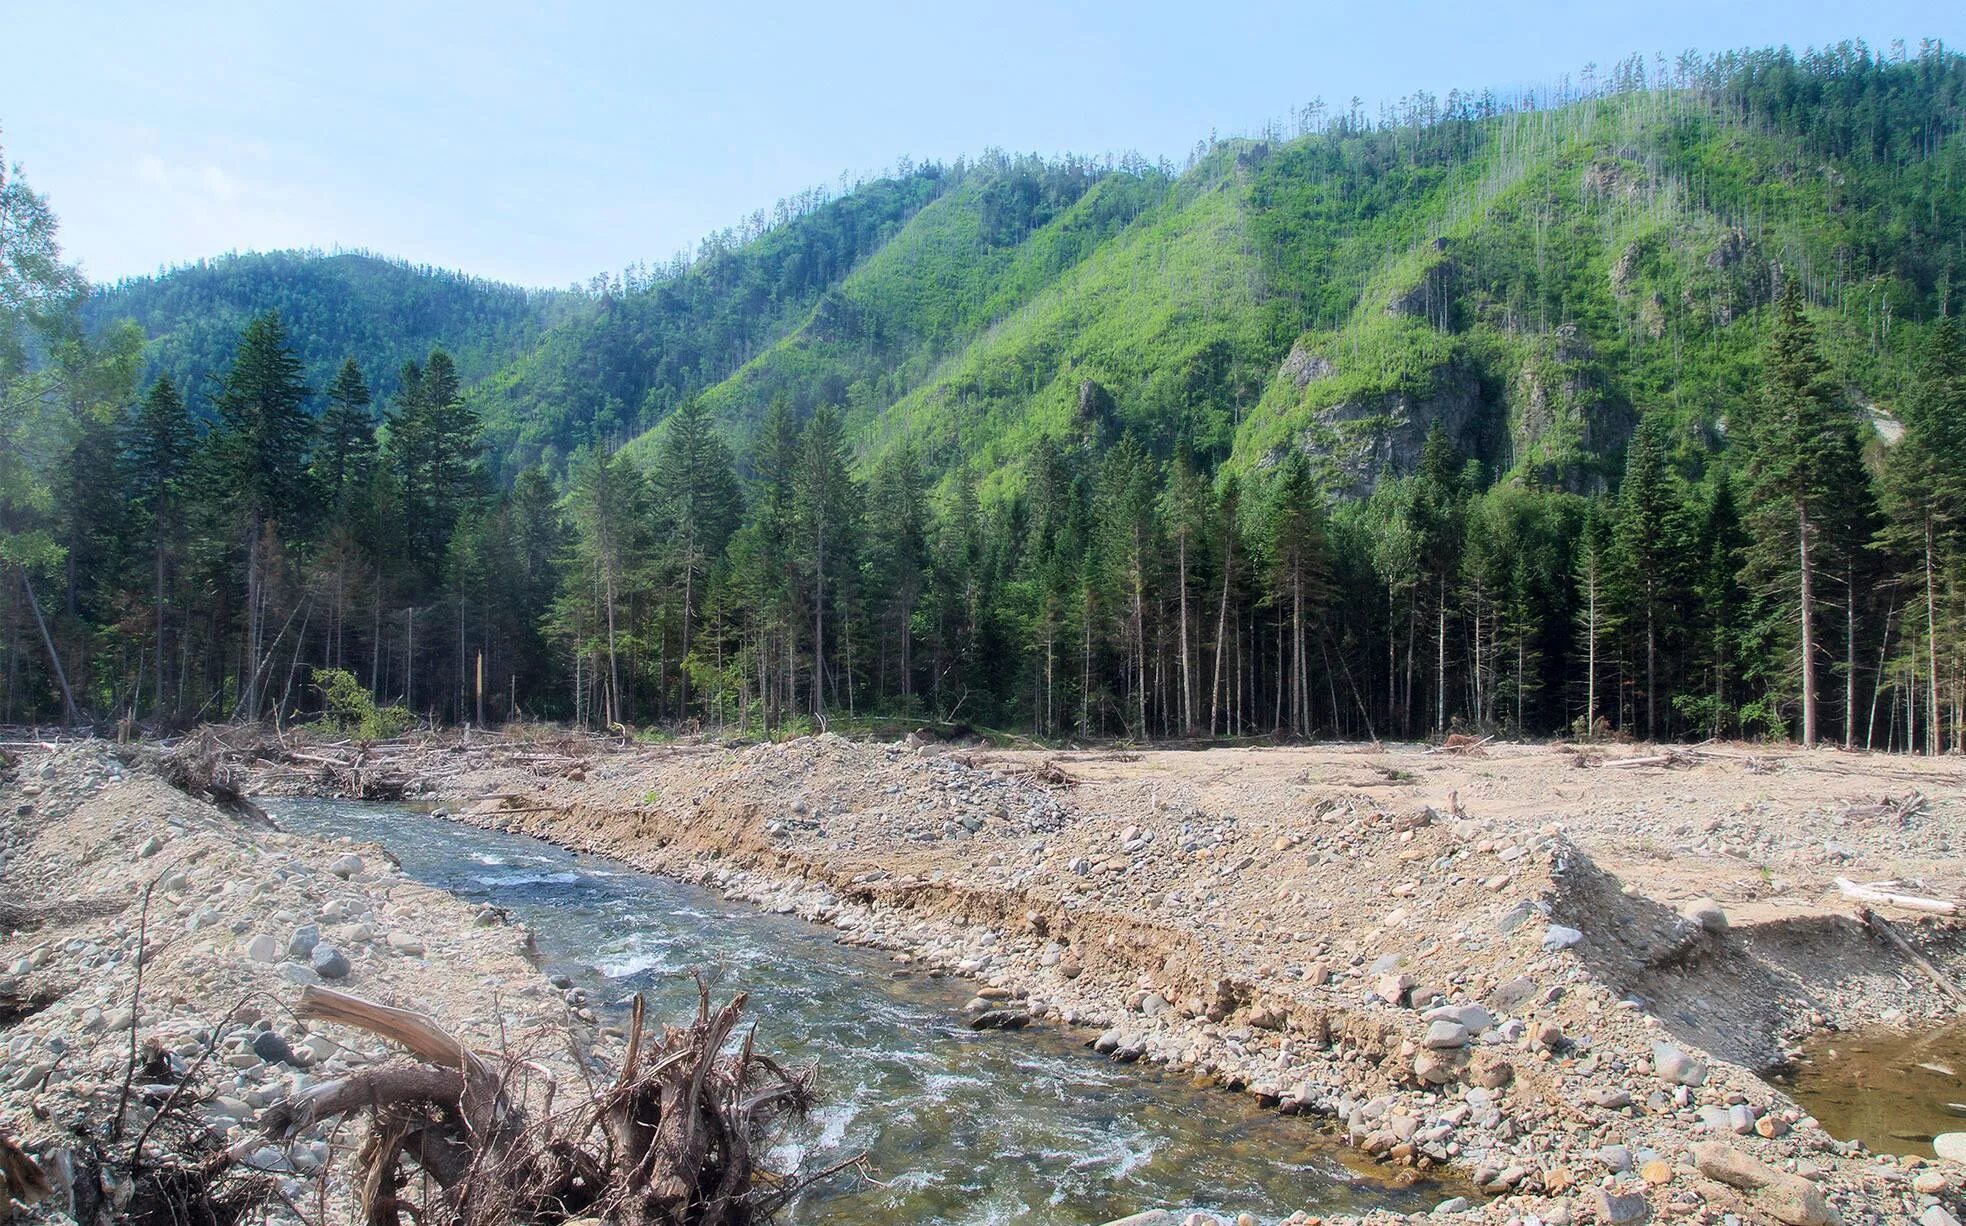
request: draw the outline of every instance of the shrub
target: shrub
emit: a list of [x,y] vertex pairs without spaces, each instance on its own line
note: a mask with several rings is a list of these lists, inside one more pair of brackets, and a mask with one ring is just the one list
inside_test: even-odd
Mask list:
[[338,731],[351,734],[362,740],[379,740],[393,738],[408,730],[414,721],[410,712],[401,705],[378,707],[373,697],[351,672],[343,669],[326,669],[316,671],[316,683],[324,698],[324,721]]

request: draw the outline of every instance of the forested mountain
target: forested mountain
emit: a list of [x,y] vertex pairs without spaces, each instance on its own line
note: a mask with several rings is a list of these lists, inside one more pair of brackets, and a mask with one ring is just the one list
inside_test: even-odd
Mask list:
[[[0,463],[0,559],[11,565],[5,720],[77,710],[151,717],[337,715],[376,729],[376,701],[451,720],[547,715],[611,724],[703,722],[781,730],[873,715],[970,721],[1053,737],[1422,736],[1463,728],[1522,733],[1785,736],[1933,752],[1959,748],[1966,725],[1966,349],[1952,320],[1966,263],[1966,59],[1933,45],[1910,57],[1845,47],[1623,63],[1542,98],[1416,94],[1376,116],[1306,107],[1294,133],[1200,145],[1186,166],[988,155],[791,200],[658,270],[637,269],[575,301],[525,299],[533,322],[505,330],[324,313],[390,352],[320,356],[323,328],[282,311],[231,317],[202,427],[173,379],[137,384],[130,334],[73,335],[58,261],[15,263],[51,277],[10,327],[47,360],[14,362]],[[52,232],[14,184],[15,235]]]
[[83,321],[97,334],[119,320],[134,320],[149,339],[143,358],[146,378],[166,374],[203,414],[246,323],[258,313],[279,311],[309,384],[324,389],[344,358],[357,358],[381,395],[393,394],[401,367],[441,344],[453,356],[462,378],[473,383],[525,353],[549,327],[587,308],[583,293],[529,290],[367,254],[284,251],[227,255],[98,288],[83,303]]

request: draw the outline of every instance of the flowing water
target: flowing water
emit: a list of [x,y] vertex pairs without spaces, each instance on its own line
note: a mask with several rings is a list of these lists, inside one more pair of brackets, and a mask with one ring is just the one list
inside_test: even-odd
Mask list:
[[471,900],[493,902],[533,929],[544,967],[585,987],[595,1010],[618,1010],[633,991],[646,993],[656,1018],[695,1009],[695,990],[684,971],[700,967],[727,991],[746,989],[763,1051],[820,1066],[822,1105],[785,1139],[779,1159],[825,1164],[865,1150],[878,1185],[845,1176],[807,1194],[791,1220],[834,1223],[1096,1223],[1151,1207],[1277,1218],[1297,1209],[1332,1212],[1382,1207],[1419,1212],[1449,1193],[1436,1184],[1395,1189],[1348,1171],[1343,1150],[1308,1123],[1261,1110],[1243,1095],[1195,1088],[1140,1066],[1121,1066],[1083,1049],[1084,1036],[1047,1027],[1015,1033],[968,1031],[958,1013],[969,993],[960,981],[897,977],[885,954],[834,944],[831,929],[724,901],[712,892],[527,838],[470,828],[391,805],[275,799],[266,805],[283,828],[316,835],[348,835],[388,847],[412,878]]
[[1772,1076],[1837,1139],[1861,1139],[1872,1151],[1933,1156],[1932,1137],[1941,1132],[1966,1131],[1966,1027],[1953,1025],[1912,1031],[1855,1031],[1819,1034],[1806,1044],[1801,1058]]

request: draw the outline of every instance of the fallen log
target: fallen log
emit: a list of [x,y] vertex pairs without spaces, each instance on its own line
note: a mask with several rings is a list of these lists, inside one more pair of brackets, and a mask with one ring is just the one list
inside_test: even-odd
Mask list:
[[1838,876],[1834,882],[1844,897],[1861,902],[1935,914],[1952,915],[1960,913],[1960,905],[1957,901],[1898,893],[1884,887],[1897,885],[1895,881],[1859,883]]
[[1859,919],[1884,938],[1938,986],[1957,1006],[1966,1007],[1966,995],[1929,961],[1916,951],[1889,922],[1866,907],[1860,907],[1857,912]]

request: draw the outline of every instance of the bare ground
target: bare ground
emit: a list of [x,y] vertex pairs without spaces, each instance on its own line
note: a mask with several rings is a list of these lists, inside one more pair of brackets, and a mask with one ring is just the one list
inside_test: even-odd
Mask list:
[[[892,949],[898,962],[950,968],[979,982],[975,1006],[1078,1028],[1117,1058],[1162,1062],[1318,1120],[1393,1168],[1451,1167],[1493,1195],[1464,1212],[1496,1221],[1625,1221],[1638,1212],[1693,1221],[1898,1222],[1959,1208],[1963,1171],[1947,1163],[1876,1159],[1835,1141],[1758,1073],[1813,1030],[1950,1019],[1957,1007],[1928,974],[1860,922],[1835,880],[1895,880],[1906,894],[1966,897],[1966,773],[1960,763],[1723,745],[1681,750],[1484,744],[1458,753],[1407,745],[1071,753],[807,739],[776,746],[625,746],[560,734],[361,747],[322,740],[303,745],[232,735],[219,749],[260,789],[304,793],[421,794],[459,818],[608,854],[839,927],[844,939]],[[1966,945],[1954,920],[1878,908],[1944,979],[1966,979]],[[0,941],[0,973],[20,945]]]

